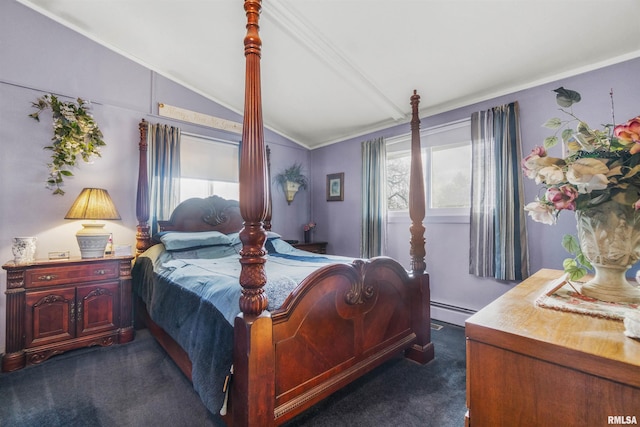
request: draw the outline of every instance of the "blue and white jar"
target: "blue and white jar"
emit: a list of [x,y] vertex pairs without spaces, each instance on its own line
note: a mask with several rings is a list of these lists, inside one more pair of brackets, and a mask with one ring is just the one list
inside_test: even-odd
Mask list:
[[14,262],[19,264],[28,263],[35,261],[36,246],[37,238],[35,237],[14,237],[13,240],[12,250],[14,257]]

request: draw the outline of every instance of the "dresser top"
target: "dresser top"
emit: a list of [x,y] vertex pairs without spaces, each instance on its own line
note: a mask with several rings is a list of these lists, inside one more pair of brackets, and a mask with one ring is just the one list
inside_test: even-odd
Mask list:
[[563,272],[558,270],[542,269],[488,305],[468,319],[465,326],[468,339],[492,345],[552,362],[616,380],[619,375],[635,376],[634,385],[640,388],[640,341],[625,336],[623,322],[581,314],[560,311],[536,306],[535,301],[553,286],[552,282],[562,276]]
[[2,268],[6,270],[12,270],[37,267],[53,267],[63,265],[78,263],[92,263],[116,261],[127,260],[132,260],[134,256],[107,256],[100,258],[87,258],[73,257],[66,259],[58,259],[54,260],[44,259],[40,259],[27,263],[16,263],[12,260],[5,263]]

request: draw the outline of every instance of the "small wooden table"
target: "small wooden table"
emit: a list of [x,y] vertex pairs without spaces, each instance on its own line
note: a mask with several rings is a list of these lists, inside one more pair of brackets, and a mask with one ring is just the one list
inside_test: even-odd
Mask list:
[[561,276],[562,271],[543,269],[469,318],[466,323],[467,347],[467,425],[474,427],[491,426],[605,426],[611,424],[633,424],[633,420],[640,424],[640,341],[625,336],[623,322],[537,307],[535,301],[555,279]]
[[311,242],[307,243],[298,243],[291,245],[298,249],[304,250],[310,252],[322,254],[326,254],[326,249],[328,242]]

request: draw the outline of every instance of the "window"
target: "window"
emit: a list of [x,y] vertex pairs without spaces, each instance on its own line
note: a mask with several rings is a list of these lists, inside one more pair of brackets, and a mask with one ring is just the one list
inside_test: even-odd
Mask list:
[[[471,174],[470,120],[465,120],[421,131],[423,168],[426,180],[426,196],[427,220],[446,221],[468,221],[470,204]],[[406,215],[409,201],[410,147],[411,135],[407,134],[387,140],[387,194],[390,217]]]
[[181,138],[180,159],[181,178],[180,183],[180,202],[193,197],[207,197],[215,194],[224,198],[238,200],[239,196],[239,144],[226,141],[216,140],[182,132]]

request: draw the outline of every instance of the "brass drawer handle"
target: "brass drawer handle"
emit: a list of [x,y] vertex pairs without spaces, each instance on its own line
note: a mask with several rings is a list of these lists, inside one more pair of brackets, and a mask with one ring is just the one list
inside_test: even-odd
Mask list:
[[55,275],[43,275],[38,277],[38,280],[45,281],[51,281],[56,279],[58,277]]
[[102,269],[98,270],[95,270],[94,274],[99,275],[104,275],[108,272],[106,270]]

